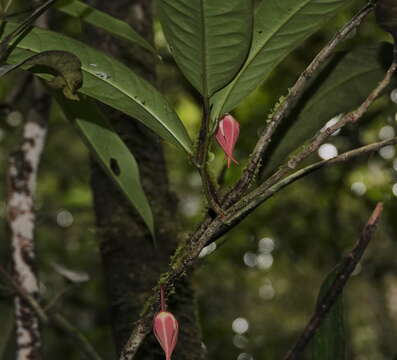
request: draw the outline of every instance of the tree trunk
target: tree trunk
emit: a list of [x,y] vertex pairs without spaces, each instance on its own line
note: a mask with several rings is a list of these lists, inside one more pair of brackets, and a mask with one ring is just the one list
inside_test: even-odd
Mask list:
[[[167,267],[169,259],[178,243],[177,198],[169,191],[167,173],[162,145],[159,138],[149,130],[136,121],[118,112],[107,110],[109,118],[136,158],[139,165],[144,189],[150,201],[154,216],[157,235],[158,249],[153,247],[149,232],[137,213],[119,192],[97,164],[93,163],[92,170],[92,186],[100,247],[112,316],[112,326],[116,348],[119,354],[129,336],[134,323],[138,318],[143,305],[158,280],[160,275]],[[194,360],[203,358],[200,335],[193,293],[188,278],[177,286],[176,293],[168,300],[169,308],[180,322],[180,337],[175,353],[175,360]],[[119,1],[97,0],[96,7],[128,22],[147,39],[151,41],[153,37],[152,26],[152,5],[150,0],[137,0]],[[96,47],[124,61],[148,80],[154,82],[155,76],[153,56],[141,49],[115,40],[102,32],[95,31],[92,41],[96,42]],[[164,359],[160,346],[155,342],[154,335],[149,335],[136,356],[140,360]]]

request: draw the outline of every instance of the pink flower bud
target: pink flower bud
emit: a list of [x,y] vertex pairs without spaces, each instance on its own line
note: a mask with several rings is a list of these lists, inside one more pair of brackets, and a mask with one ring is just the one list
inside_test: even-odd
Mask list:
[[221,147],[225,153],[228,163],[228,169],[230,166],[231,161],[238,163],[233,156],[233,151],[236,143],[239,136],[239,124],[237,120],[232,116],[227,114],[222,117],[219,123],[218,129],[216,134],[216,138],[218,143]]
[[179,327],[178,322],[172,313],[166,311],[166,307],[164,299],[164,291],[162,287],[160,288],[161,300],[161,311],[155,316],[153,326],[153,331],[157,339],[164,351],[166,356],[166,360],[171,360],[171,356],[176,345],[178,337]]

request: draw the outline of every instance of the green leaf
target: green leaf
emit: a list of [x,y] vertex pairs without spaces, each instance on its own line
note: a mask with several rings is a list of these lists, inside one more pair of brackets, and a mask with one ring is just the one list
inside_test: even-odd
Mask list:
[[10,359],[7,356],[13,338],[15,329],[15,320],[13,307],[9,304],[3,301],[0,307],[1,318],[2,328],[2,335],[0,338],[0,359]]
[[81,1],[75,0],[61,0],[56,3],[55,8],[68,15],[78,18],[87,23],[104,30],[113,35],[117,36],[118,38],[132,42],[157,55],[156,49],[133,29],[130,25],[106,13],[96,9],[88,5]]
[[137,163],[133,155],[95,104],[88,99],[84,99],[77,102],[69,100],[61,96],[57,96],[57,101],[60,105],[65,115],[79,130],[85,142],[93,153],[101,166],[135,208],[143,219],[150,231],[154,239],[155,235],[153,217],[151,209],[141,184],[139,171]]
[[57,89],[62,89],[64,96],[72,100],[77,100],[79,99],[75,92],[82,86],[83,76],[81,70],[81,61],[74,55],[65,51],[54,51],[45,51],[26,59],[19,63],[12,65],[5,65],[0,68],[0,78],[11,71],[21,67],[25,69],[36,66],[47,68],[50,73],[56,72],[55,73],[54,77],[46,83],[51,87]]
[[[346,357],[346,339],[344,319],[344,314],[343,293],[339,295],[339,296],[314,336],[309,347],[312,355],[311,360],[344,360]],[[321,287],[318,302],[324,297],[338,274],[339,269],[337,266],[332,272],[328,274]]]
[[[192,150],[192,144],[184,125],[165,99],[152,85],[137,75],[126,66],[114,59],[76,40],[61,34],[37,28],[33,28],[23,39],[15,44],[15,48],[7,59],[7,63],[18,63],[35,54],[50,50],[56,50],[67,51],[77,55],[82,63],[83,85],[78,91],[98,100],[140,121],[160,136],[191,154]],[[16,28],[16,24],[7,22],[3,36]]]
[[[10,49],[9,46],[12,41],[29,29],[29,28],[35,21],[39,17],[49,9],[57,0],[47,0],[39,6],[33,9],[33,10],[24,20],[17,24],[17,26],[10,32],[6,36],[2,37],[0,44],[0,61],[2,62],[7,56]],[[1,22],[1,27],[3,26],[3,22]]]
[[204,97],[208,97],[231,81],[241,67],[248,53],[252,36],[253,4],[252,0],[158,0],[159,16],[164,32],[176,62],[186,77],[191,83]]
[[226,87],[214,95],[212,100],[213,106],[213,118],[216,118],[234,108],[259,85],[264,81],[275,67],[291,52],[328,20],[343,6],[349,3],[349,0],[279,0],[275,1],[262,1],[255,14],[253,42],[248,58],[243,67],[234,80]]
[[294,114],[285,122],[285,127],[276,133],[265,159],[265,176],[281,164],[288,154],[311,137],[325,125],[328,121],[342,113],[352,110],[363,102],[370,92],[384,76],[386,70],[381,58],[385,57],[392,61],[392,47],[388,44],[361,47],[349,52],[338,53],[316,80],[313,87],[309,90],[307,96],[311,99],[301,105],[301,109],[296,109]]

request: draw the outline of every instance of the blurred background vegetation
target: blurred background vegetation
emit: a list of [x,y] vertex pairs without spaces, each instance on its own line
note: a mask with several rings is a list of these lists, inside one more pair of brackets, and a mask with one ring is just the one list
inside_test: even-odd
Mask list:
[[[321,282],[342,256],[353,244],[377,201],[385,202],[385,211],[379,229],[362,262],[347,287],[345,297],[349,359],[372,360],[397,358],[395,339],[397,327],[397,281],[396,244],[397,224],[394,217],[397,207],[397,159],[394,146],[349,163],[324,169],[288,187],[266,203],[239,226],[219,241],[203,250],[201,262],[194,277],[204,342],[210,360],[255,360],[280,359],[297,338],[312,312]],[[56,307],[87,335],[106,360],[115,358],[108,318],[108,306],[104,289],[96,239],[90,187],[89,155],[77,133],[60,114],[53,104],[50,121],[48,141],[40,169],[37,205],[37,254],[43,297],[49,301],[57,296]],[[225,186],[232,184],[242,170],[254,143],[264,125],[269,111],[330,37],[363,5],[364,1],[356,1],[314,36],[310,38],[281,64],[266,83],[246,100],[233,114],[241,123],[240,139],[235,150],[240,167],[233,166],[225,175]],[[189,233],[205,213],[200,177],[184,156],[165,143],[171,186],[179,198],[180,214],[174,218],[179,222],[182,233]],[[389,94],[385,94],[367,115],[360,127],[345,129],[332,138],[317,158],[396,135],[396,108],[390,100]],[[156,42],[163,59],[158,65],[158,86],[174,105],[192,135],[197,133],[200,115],[197,97],[172,62],[158,24],[156,24]],[[9,241],[5,218],[5,200],[7,157],[18,145],[28,102],[21,101],[17,108],[2,107],[0,127],[0,263],[9,265]],[[0,301],[0,357],[12,360],[13,334],[12,295],[2,282]],[[45,359],[81,359],[82,355],[66,337],[52,329],[45,329]],[[391,39],[376,27],[371,14],[356,34],[342,45],[344,50]],[[54,12],[54,27],[79,38],[82,27],[79,21]],[[23,81],[24,73],[14,73],[0,81],[0,98],[3,102],[18,82]],[[215,144],[212,165],[215,175],[223,167],[224,157]],[[72,271],[72,275],[90,279],[73,285],[64,278],[65,269]]]

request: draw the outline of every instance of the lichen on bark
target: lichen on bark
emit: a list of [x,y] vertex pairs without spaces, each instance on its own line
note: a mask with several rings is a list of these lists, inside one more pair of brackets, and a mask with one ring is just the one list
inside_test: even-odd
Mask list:
[[[178,226],[175,215],[177,211],[177,198],[169,190],[167,173],[162,144],[156,135],[136,121],[116,111],[104,109],[114,126],[136,158],[140,168],[142,184],[151,204],[156,224],[158,248],[152,246],[150,234],[139,216],[114,186],[96,163],[92,162],[92,186],[99,242],[112,317],[112,328],[117,351],[120,353],[132,330],[135,322],[139,319],[141,311],[162,273],[167,270],[171,257],[178,245]],[[179,341],[172,360],[198,360],[203,358],[200,331],[197,320],[196,305],[189,277],[176,284],[175,292],[168,300],[169,307],[178,319],[181,328]],[[103,32],[92,30],[90,40],[100,49],[120,59],[149,81],[154,82],[155,76],[153,55],[140,48],[131,46],[115,40]],[[150,42],[153,38],[153,25],[152,2],[148,0],[116,1],[96,0],[96,7],[128,22]],[[152,334],[147,337],[137,353],[136,358],[142,360],[164,359],[162,351]]]

